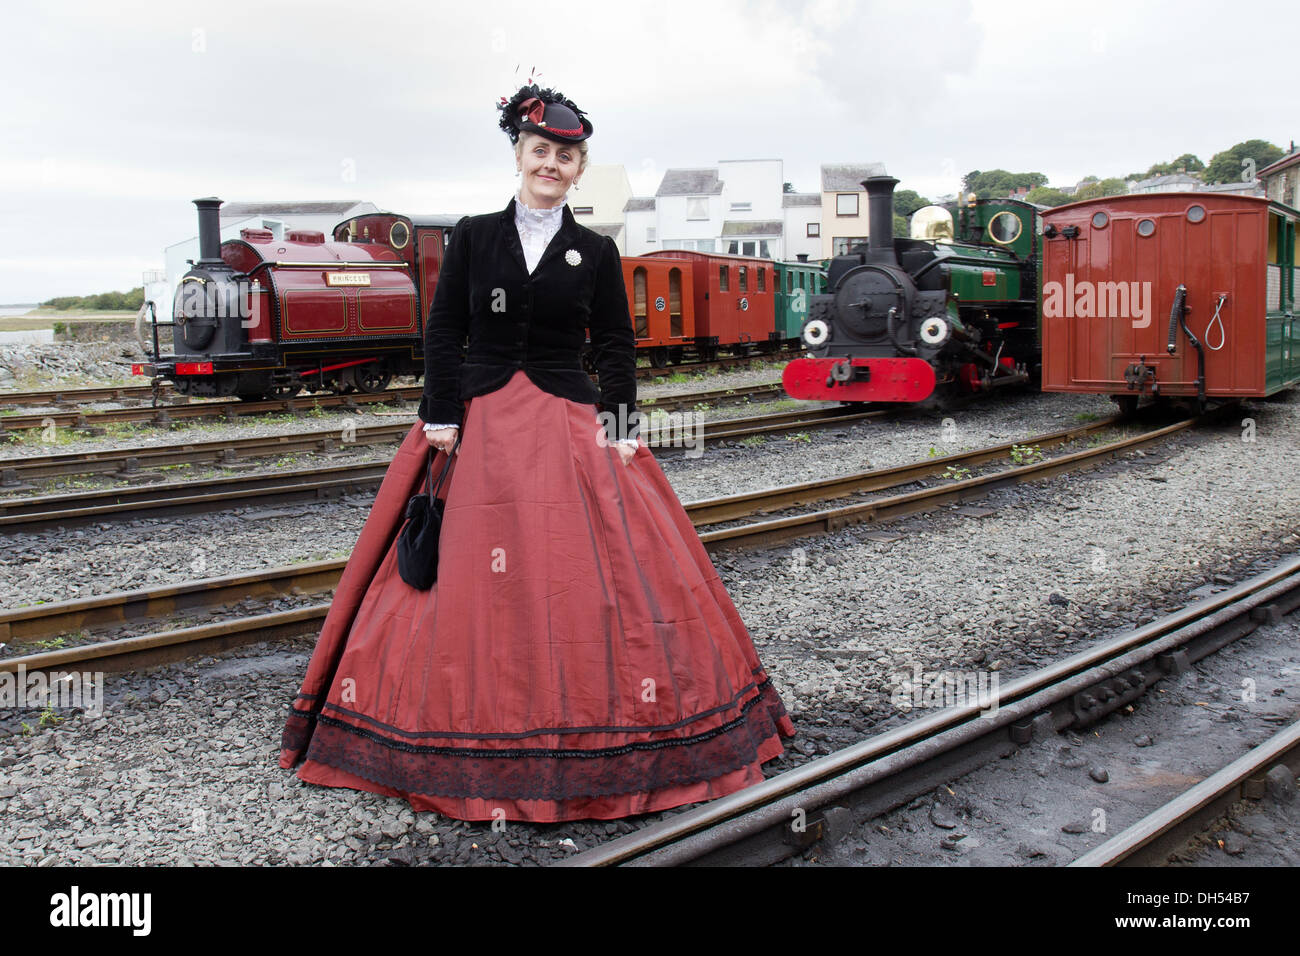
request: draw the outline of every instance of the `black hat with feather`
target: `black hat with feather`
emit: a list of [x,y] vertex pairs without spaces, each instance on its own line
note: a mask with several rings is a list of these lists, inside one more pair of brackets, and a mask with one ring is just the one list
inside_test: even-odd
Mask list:
[[515,144],[521,133],[531,132],[559,142],[573,143],[585,140],[592,134],[593,126],[576,105],[557,91],[532,84],[521,87],[509,101],[503,97],[498,107],[501,113],[500,126]]

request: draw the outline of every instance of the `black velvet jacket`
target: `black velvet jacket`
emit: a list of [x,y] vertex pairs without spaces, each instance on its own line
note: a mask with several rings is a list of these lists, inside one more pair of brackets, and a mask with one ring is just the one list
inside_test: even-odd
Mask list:
[[[462,423],[463,400],[501,388],[520,367],[540,389],[576,402],[594,404],[614,419],[606,424],[610,440],[635,436],[635,342],[618,248],[613,240],[577,224],[566,204],[562,214],[562,224],[530,275],[515,224],[515,199],[502,212],[463,218],[452,231],[428,319],[425,340],[425,385],[418,415],[426,423]],[[599,391],[582,367],[579,355],[589,328]]]

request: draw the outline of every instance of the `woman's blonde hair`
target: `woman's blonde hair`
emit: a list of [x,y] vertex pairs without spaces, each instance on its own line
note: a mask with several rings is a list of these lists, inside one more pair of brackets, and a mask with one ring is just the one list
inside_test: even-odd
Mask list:
[[[567,144],[576,148],[580,155],[578,176],[584,172],[588,164],[588,143],[584,140],[571,144]],[[521,160],[524,147],[529,137],[536,136],[542,138],[540,133],[524,132],[514,144],[516,159]]]

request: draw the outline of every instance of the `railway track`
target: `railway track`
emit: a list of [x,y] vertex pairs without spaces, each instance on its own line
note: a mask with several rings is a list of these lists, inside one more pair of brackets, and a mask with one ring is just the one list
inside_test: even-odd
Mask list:
[[[364,405],[401,405],[419,400],[423,393],[420,387],[391,389],[382,393],[306,396],[257,402],[206,401],[151,407],[131,407],[90,412],[75,410],[6,417],[0,420],[0,428],[11,433],[53,427],[81,430],[93,435],[96,429],[112,424],[137,423],[166,426],[177,420],[220,418],[233,422],[242,417],[281,413],[299,414],[320,409],[360,411]],[[646,407],[674,409],[696,403],[781,395],[784,391],[779,383],[765,383],[760,385],[711,390],[683,396],[669,396],[645,400]]]
[[[382,481],[387,462],[293,470],[271,475],[231,476],[199,481],[192,480],[58,494],[0,499],[0,532],[31,531],[103,520],[199,513],[235,506],[287,501],[321,499],[376,487]],[[705,423],[701,432],[692,441],[736,440],[762,434],[781,433],[869,420],[888,414],[882,411],[858,412],[843,408],[802,408],[795,411]],[[295,441],[251,446],[260,453],[269,450],[282,455],[294,450],[331,450],[341,447],[331,437],[304,436],[305,444]],[[218,442],[213,447],[193,448],[180,462],[213,461],[232,463],[239,457],[237,450]],[[410,430],[410,424],[357,431],[353,445],[399,440]],[[137,473],[142,464],[178,463],[171,452],[162,454],[133,456]],[[652,433],[648,444],[652,449],[673,448],[681,436]],[[117,458],[86,463],[99,466]],[[28,474],[41,473],[34,467]]]
[[[191,405],[188,398],[177,394],[169,382],[159,385],[158,397],[173,399],[167,405],[158,407],[166,410],[172,418],[191,417],[202,413],[194,411],[172,414],[177,409],[207,409],[209,414],[235,416],[311,406],[316,403],[324,407],[351,402],[355,404],[391,400],[400,393],[402,400],[419,400],[423,386],[387,390],[380,393],[318,394],[259,402],[247,402],[240,400],[201,400]],[[0,407],[47,406],[73,406],[116,401],[154,401],[154,389],[148,385],[133,385],[27,391],[0,392]],[[639,365],[636,371],[638,379],[651,379],[680,374],[692,374],[707,370],[721,370],[750,364],[756,361],[777,362],[797,357],[802,352],[791,350],[767,355],[741,356],[660,368]],[[80,424],[82,414],[71,408],[56,414],[6,417],[1,424],[12,431],[39,426],[30,424],[31,419],[55,418],[56,424],[66,427],[94,427]],[[96,418],[99,423],[111,421],[149,421],[156,409],[134,409],[139,413],[136,417]]]
[[1191,837],[1202,833],[1230,807],[1240,800],[1260,798],[1266,788],[1268,771],[1279,764],[1287,766],[1293,779],[1300,771],[1300,721],[1285,728],[1266,741],[1104,843],[1069,864],[1075,867],[1149,866],[1161,864]]
[[419,400],[423,393],[421,386],[388,390],[378,393],[359,393],[343,395],[313,395],[253,402],[239,401],[201,401],[142,407],[128,407],[89,412],[80,410],[46,412],[28,415],[6,416],[0,420],[0,424],[6,432],[16,432],[53,427],[83,430],[93,434],[95,429],[111,424],[126,423],[145,423],[166,427],[176,420],[220,417],[233,422],[242,417],[280,413],[303,413],[317,408],[353,411],[367,405],[401,404]]
[[[895,730],[875,736],[739,792],[669,818],[570,858],[562,866],[764,865],[774,863],[841,836],[857,826],[1038,738],[1088,727],[1148,692],[1167,675],[1180,673],[1196,661],[1300,605],[1300,559],[1293,558],[1278,567],[1204,600],[997,688],[995,700],[934,710]],[[1249,766],[1275,763],[1297,746],[1298,731],[1294,728],[1247,762],[1240,761],[1223,772],[1223,780],[1197,788],[1179,804],[1200,807],[1231,796],[1232,788],[1258,773]],[[1117,847],[1138,845],[1162,827],[1146,821],[1078,861],[1081,866],[1114,861]],[[1175,811],[1162,811],[1161,819],[1173,817]]]
[[[152,386],[111,386],[56,390],[0,392],[0,407],[75,405],[103,402],[130,400],[153,400],[153,390]],[[162,385],[159,390],[160,397],[172,395],[171,385]]]
[[[350,431],[346,443],[335,430],[251,438],[188,442],[175,445],[124,447],[91,452],[59,453],[41,456],[0,458],[0,491],[7,487],[16,490],[24,481],[72,475],[121,473],[129,477],[153,468],[181,464],[223,463],[230,464],[253,458],[302,453],[335,451],[347,444],[379,444],[399,441],[413,425],[414,417],[403,413],[404,422],[387,425],[357,427]],[[783,394],[780,382],[687,393],[645,400],[642,404],[643,409],[671,412],[700,405],[762,400]]]
[[[879,521],[928,510],[987,493],[991,489],[1095,465],[1107,459],[1189,428],[1198,420],[1190,419],[1119,441],[1056,458],[913,491],[780,517],[765,517],[773,511],[904,486],[937,475],[962,462],[976,464],[1004,457],[1015,443],[1007,443],[903,466],[761,491],[687,503],[685,507],[707,549],[759,548],[800,536],[829,533],[852,523]],[[125,624],[142,624],[177,610],[216,609],[245,599],[321,594],[334,587],[347,561],[340,559],[266,570],[254,573],[0,612],[0,641],[17,650],[22,645],[60,637],[72,631]],[[265,640],[290,633],[307,634],[316,631],[329,606],[322,604],[285,614],[257,615],[213,625],[132,639],[129,644],[111,640],[45,654],[0,658],[0,670],[61,668],[80,661],[101,670],[129,669],[177,659],[187,641],[193,641],[196,653]],[[1063,444],[1114,427],[1118,419],[1108,419],[1024,440],[1039,447]]]

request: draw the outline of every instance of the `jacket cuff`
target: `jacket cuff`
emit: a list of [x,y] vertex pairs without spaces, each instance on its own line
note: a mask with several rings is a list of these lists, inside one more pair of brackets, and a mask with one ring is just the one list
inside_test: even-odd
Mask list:
[[459,424],[445,424],[425,423],[423,429],[425,432],[429,432],[445,428],[459,428]]
[[606,404],[602,402],[598,406],[609,442],[634,441],[640,434],[640,414],[634,403],[618,404]]
[[459,427],[463,419],[463,405],[458,402],[432,399],[427,393],[422,399],[417,412],[418,417],[425,422],[434,422],[451,423]]

